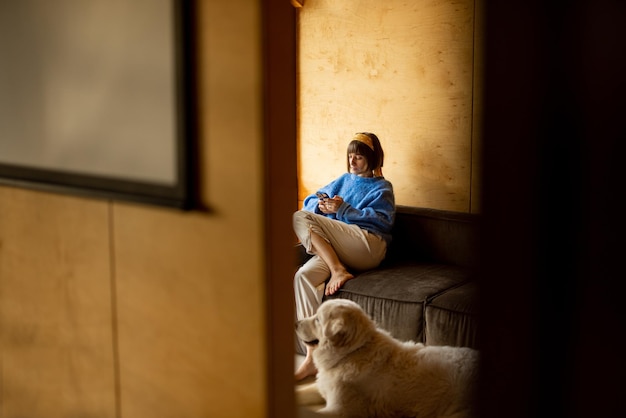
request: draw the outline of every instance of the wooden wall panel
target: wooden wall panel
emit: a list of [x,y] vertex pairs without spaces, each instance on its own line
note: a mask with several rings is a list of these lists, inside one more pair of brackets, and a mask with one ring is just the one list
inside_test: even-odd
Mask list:
[[251,218],[248,225],[234,217],[231,224],[220,215],[192,214],[182,217],[177,213],[120,205],[115,210],[115,229],[116,277],[118,295],[121,402],[123,416],[152,417],[256,416],[263,410],[265,345],[264,337],[263,294],[260,255],[255,245],[259,238],[259,228]]
[[384,174],[394,185],[398,204],[464,211],[470,211],[472,156],[473,44],[474,0],[440,1],[365,0],[358,2],[343,0],[317,0],[306,3],[299,11],[299,173],[301,198],[346,170],[345,149],[353,133],[360,131],[371,131],[379,136],[386,153]]
[[108,203],[16,189],[0,187],[0,302],[2,377],[2,417],[113,417],[115,413],[114,357],[112,328]]
[[471,213],[481,213],[482,204],[483,160],[483,145],[484,107],[483,97],[484,93],[484,55],[485,51],[484,46],[485,41],[484,22],[484,0],[475,0],[474,23],[474,49],[473,72],[474,88],[473,86],[472,148],[471,161],[472,161],[471,184]]
[[266,358],[265,273],[263,239],[263,177],[262,74],[258,35],[260,29],[259,8],[255,1],[236,2],[223,0],[198,3],[200,53],[197,58],[203,78],[198,90],[201,142],[199,159],[203,201],[207,210],[187,213],[125,204],[115,204],[113,221],[118,311],[121,396],[121,409],[123,417],[250,417],[262,417],[266,411]]
[[[268,388],[265,241],[263,78],[260,4],[256,0],[197,2],[199,82],[198,86],[200,185],[203,210],[185,212],[148,206],[106,202],[0,187],[0,316],[1,418],[34,417],[182,418],[217,417],[265,417],[268,412]],[[292,277],[273,278],[291,286]],[[287,348],[293,348],[293,334],[288,335]],[[293,365],[293,357],[283,358],[284,364]],[[293,10],[288,1],[281,6]]]

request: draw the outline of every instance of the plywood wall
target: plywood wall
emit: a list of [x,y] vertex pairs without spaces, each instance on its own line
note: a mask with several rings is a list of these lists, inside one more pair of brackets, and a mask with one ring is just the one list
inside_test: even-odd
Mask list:
[[264,417],[267,409],[265,271],[263,157],[261,22],[259,3],[255,1],[212,0],[198,2],[200,83],[199,88],[202,199],[209,210],[189,212],[46,193],[0,186],[0,417],[134,417]]
[[115,359],[113,348],[111,273],[108,218],[110,209],[106,203],[5,188],[0,188],[0,316],[2,369],[1,417],[31,416],[36,417],[92,416],[115,417]]
[[309,0],[299,10],[298,62],[299,96],[299,163],[300,199],[346,171],[345,149],[353,133],[361,131],[375,132],[379,136],[385,151],[384,176],[393,183],[398,204],[469,212],[478,210],[478,175],[479,127],[473,127],[480,96],[475,94],[475,25],[476,17],[474,0],[445,1],[433,0],[406,1],[402,0]]

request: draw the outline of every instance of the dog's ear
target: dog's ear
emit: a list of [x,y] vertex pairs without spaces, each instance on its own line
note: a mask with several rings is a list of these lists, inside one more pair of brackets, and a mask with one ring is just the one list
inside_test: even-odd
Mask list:
[[347,315],[338,315],[333,317],[332,317],[328,323],[325,331],[326,337],[332,344],[334,346],[340,347],[349,345],[349,344],[354,332],[354,327],[353,323]]

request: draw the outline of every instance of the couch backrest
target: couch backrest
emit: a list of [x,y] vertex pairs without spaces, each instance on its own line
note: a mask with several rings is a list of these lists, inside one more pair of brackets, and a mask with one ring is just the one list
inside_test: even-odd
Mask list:
[[467,267],[477,264],[478,250],[479,215],[425,208],[402,206],[397,206],[396,219],[392,234],[393,240],[387,254],[388,261],[406,261],[410,260],[439,262]]

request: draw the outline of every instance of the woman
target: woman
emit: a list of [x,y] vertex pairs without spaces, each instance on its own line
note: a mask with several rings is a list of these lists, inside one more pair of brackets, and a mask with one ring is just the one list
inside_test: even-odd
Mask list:
[[[384,154],[378,138],[375,134],[364,132],[354,136],[347,149],[347,172],[303,201],[303,209],[295,213],[293,219],[295,232],[307,252],[313,255],[295,274],[294,283],[297,319],[313,316],[325,295],[332,295],[348,281],[355,277],[348,270],[365,270],[377,267],[385,256],[387,247],[391,240],[391,231],[395,217],[395,203],[392,185],[382,175]],[[306,358],[294,375],[299,380],[317,373],[313,363],[310,348],[306,345]],[[304,353],[304,344],[298,340],[297,352]]]

